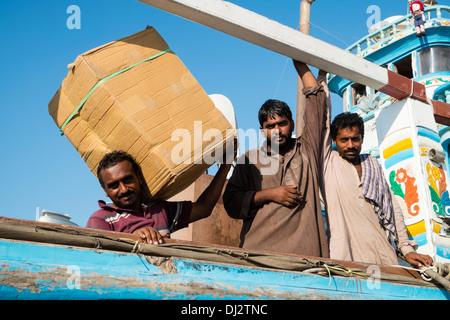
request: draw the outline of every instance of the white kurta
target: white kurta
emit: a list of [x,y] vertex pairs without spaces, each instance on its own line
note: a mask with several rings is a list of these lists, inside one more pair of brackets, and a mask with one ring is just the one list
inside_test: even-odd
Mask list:
[[[327,128],[324,136],[323,169],[323,193],[329,224],[329,239],[330,257],[334,259],[388,265],[398,264],[398,260],[394,249],[389,242],[387,233],[380,224],[372,204],[363,196],[362,184],[356,169],[353,165],[340,156],[338,152],[332,149],[332,143],[330,135],[330,121],[327,121]],[[398,247],[404,255],[413,251],[417,243],[408,239],[402,211],[391,191],[398,239]],[[327,116],[330,117],[330,109]]]

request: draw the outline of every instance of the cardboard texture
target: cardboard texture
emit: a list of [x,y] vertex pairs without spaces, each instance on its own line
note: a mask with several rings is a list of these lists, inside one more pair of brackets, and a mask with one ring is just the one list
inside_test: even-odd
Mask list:
[[[212,150],[225,150],[225,143],[233,139],[235,131],[189,71],[172,50],[161,54],[165,50],[170,48],[154,28],[148,26],[145,30],[91,50],[77,57],[57,92],[49,104],[49,112],[59,129],[65,124],[62,131],[76,149],[91,171],[95,176],[99,161],[105,154],[114,150],[123,150],[133,155],[142,168],[143,174],[152,198],[168,199],[190,185],[211,165],[211,161],[205,161],[203,155]],[[221,133],[218,137],[203,141],[204,134],[209,128]],[[77,109],[84,98],[86,101],[70,120],[66,123],[71,114]],[[156,58],[134,65],[144,60],[160,53]],[[177,130],[183,133],[182,137],[173,134]],[[134,66],[119,74],[114,74],[130,67]],[[172,151],[177,150],[175,159]]]

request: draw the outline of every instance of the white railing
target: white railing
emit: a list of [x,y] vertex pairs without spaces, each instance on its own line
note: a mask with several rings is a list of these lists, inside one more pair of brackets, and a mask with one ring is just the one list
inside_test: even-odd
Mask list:
[[[414,26],[413,22],[411,22],[412,14],[409,14],[385,26],[380,27],[380,28],[361,39],[356,42],[344,50],[357,54],[359,54],[364,50],[378,43],[383,41],[388,38],[393,36],[399,32]],[[427,21],[432,20],[436,20],[444,18],[446,19],[450,19],[450,7],[448,6],[436,5],[438,6],[434,6],[426,7],[424,11],[427,17]],[[442,17],[444,13],[445,17]]]

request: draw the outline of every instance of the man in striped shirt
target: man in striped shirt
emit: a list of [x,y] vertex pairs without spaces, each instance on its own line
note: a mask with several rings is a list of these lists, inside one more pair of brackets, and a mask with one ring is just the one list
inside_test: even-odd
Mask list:
[[172,232],[188,226],[189,223],[208,217],[211,213],[221,193],[228,172],[231,166],[231,161],[226,161],[220,168],[209,186],[194,203],[189,201],[171,202],[161,200],[151,201],[146,200],[145,185],[141,169],[132,156],[122,151],[115,151],[108,154],[100,161],[97,171],[99,181],[107,196],[114,203],[108,206],[103,200],[99,201],[100,209],[93,213],[87,223],[86,227],[91,228],[136,234],[146,242],[152,244],[164,243],[164,237],[169,237]]

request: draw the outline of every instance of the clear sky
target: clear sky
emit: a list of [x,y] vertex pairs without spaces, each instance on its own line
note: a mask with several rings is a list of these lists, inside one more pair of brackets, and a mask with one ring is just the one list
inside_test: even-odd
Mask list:
[[[1,113],[0,117],[1,183],[0,188],[1,216],[34,220],[37,208],[70,215],[76,224],[84,227],[88,218],[98,208],[97,201],[106,198],[96,179],[69,141],[59,134],[59,130],[48,113],[48,104],[60,85],[68,70],[67,65],[73,62],[77,56],[91,49],[142,30],[148,25],[155,27],[209,95],[217,93],[227,96],[233,103],[239,127],[244,130],[258,129],[257,112],[262,103],[270,98],[285,100],[294,111],[296,107],[296,76],[291,60],[283,56],[154,8],[135,0],[17,0],[0,2],[0,28],[2,43],[0,54],[1,67],[0,78]],[[378,6],[381,20],[396,15],[407,14],[407,0],[357,1],[316,0],[311,7],[311,35],[343,49],[367,34],[367,23],[372,23],[376,13],[368,8],[372,5]],[[300,12],[300,0],[234,0],[230,1],[293,28],[298,28]],[[75,12],[66,9],[75,4],[80,10],[80,29],[68,29],[67,24]],[[337,95],[332,95],[333,115],[342,112],[342,100]]]

